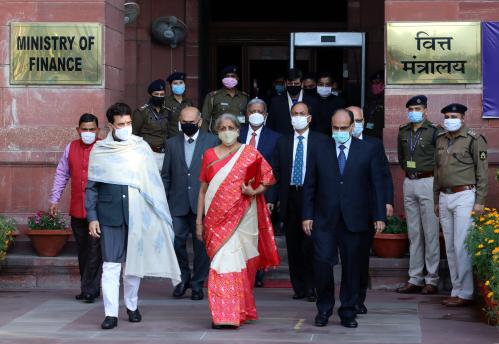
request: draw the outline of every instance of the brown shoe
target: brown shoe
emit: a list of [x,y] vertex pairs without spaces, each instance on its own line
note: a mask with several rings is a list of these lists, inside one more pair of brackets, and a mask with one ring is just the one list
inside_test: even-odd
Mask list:
[[423,288],[422,286],[418,286],[410,283],[407,283],[407,284],[401,287],[396,289],[396,292],[399,293],[409,294],[412,293],[419,293]]
[[421,294],[430,295],[430,294],[434,294],[438,293],[438,288],[435,286],[430,284],[426,284],[422,290],[421,289]]
[[453,301],[459,298],[456,298],[458,297],[452,296],[447,298],[446,298],[441,301],[442,306],[443,305],[447,305],[448,302]]
[[473,300],[464,299],[457,297],[453,300],[449,300],[446,305],[446,306],[451,307],[462,307],[471,305],[473,302]]

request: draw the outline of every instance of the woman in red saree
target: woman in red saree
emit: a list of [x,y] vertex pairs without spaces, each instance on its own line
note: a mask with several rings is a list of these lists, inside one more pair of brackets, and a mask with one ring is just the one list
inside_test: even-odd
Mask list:
[[[200,240],[204,240],[210,261],[210,270],[208,280],[208,297],[212,320],[212,328],[238,327],[245,322],[258,319],[253,292],[253,283],[257,269],[279,265],[279,258],[274,239],[272,226],[263,193],[267,188],[275,182],[271,167],[254,147],[236,142],[240,126],[235,116],[225,113],[217,119],[215,126],[222,144],[208,150],[204,154],[200,177],[201,185],[199,196],[196,226],[196,234]],[[245,185],[246,172],[255,172],[255,176]]]

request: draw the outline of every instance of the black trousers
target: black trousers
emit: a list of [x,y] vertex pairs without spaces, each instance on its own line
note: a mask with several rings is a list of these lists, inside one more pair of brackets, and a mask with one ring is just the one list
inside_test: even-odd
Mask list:
[[360,267],[361,269],[360,278],[359,297],[358,304],[361,305],[365,303],[367,292],[369,285],[369,272],[370,254],[375,232],[374,227],[374,223],[370,223],[370,229],[367,235],[368,235],[365,241],[366,247],[361,251],[363,255],[361,259]]
[[97,297],[100,293],[100,286],[102,270],[102,260],[100,242],[99,238],[94,238],[89,235],[89,225],[86,219],[71,217],[71,225],[77,246],[79,268],[81,280],[81,292],[84,294],[90,294]]
[[302,225],[302,189],[290,185],[286,214],[284,221],[284,230],[286,238],[286,242],[288,255],[288,262],[291,282],[295,293],[301,295],[306,295],[310,290],[314,289],[314,276],[313,272],[314,268],[313,262],[314,258],[312,239],[303,232]]
[[[196,238],[195,231],[195,225],[196,215],[189,210],[189,214],[182,216],[173,216],[173,229],[175,234],[174,247],[181,272],[181,278],[184,283],[190,283],[193,290],[202,289],[204,282],[207,277],[209,270],[210,262],[206,252],[204,243]],[[187,247],[187,240],[190,234],[192,235],[194,255],[193,269],[191,278],[191,270],[189,266]]]

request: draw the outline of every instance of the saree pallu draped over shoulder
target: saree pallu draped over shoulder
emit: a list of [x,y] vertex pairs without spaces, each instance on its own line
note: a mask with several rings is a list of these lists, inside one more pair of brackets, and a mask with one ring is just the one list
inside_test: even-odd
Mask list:
[[[278,266],[280,262],[275,243],[272,225],[263,194],[252,197],[242,194],[241,189],[248,167],[262,155],[252,146],[242,145],[231,159],[221,159],[209,165],[218,169],[209,183],[205,199],[204,239],[211,262],[208,283],[208,291],[209,305],[212,316],[213,323],[217,325],[233,325],[238,326],[246,321],[258,319],[253,293],[253,283],[257,269]],[[270,165],[263,158],[260,166],[263,185],[272,185],[275,181]]]

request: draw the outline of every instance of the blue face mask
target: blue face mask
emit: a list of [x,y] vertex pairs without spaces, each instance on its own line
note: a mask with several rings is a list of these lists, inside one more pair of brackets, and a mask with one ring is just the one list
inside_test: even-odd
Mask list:
[[333,131],[332,136],[332,137],[336,142],[340,144],[344,144],[346,142],[350,139],[350,132],[348,131]]
[[175,84],[177,85],[172,85],[172,92],[176,95],[182,95],[185,91],[185,84]]
[[352,134],[355,137],[359,137],[362,133],[364,128],[363,123],[359,123],[355,122],[355,125]]
[[423,121],[423,112],[419,112],[413,111],[412,112],[408,112],[408,118],[409,122],[414,123],[419,123]]
[[280,94],[285,92],[285,90],[286,90],[284,85],[278,84],[279,85],[275,85],[275,90],[277,93],[281,93]]

